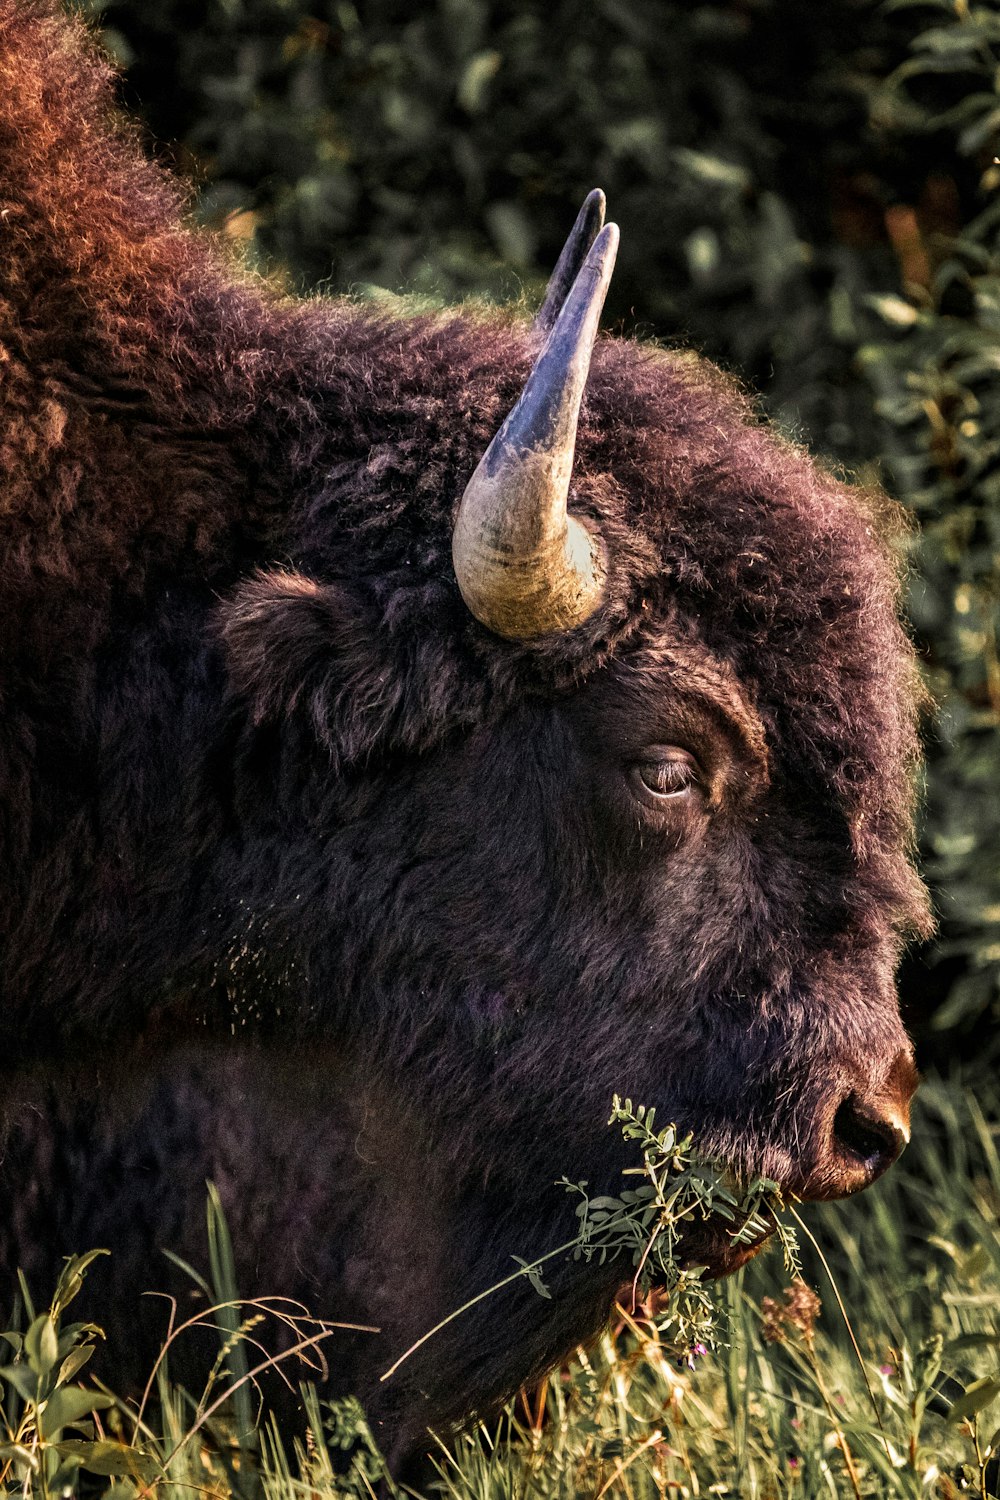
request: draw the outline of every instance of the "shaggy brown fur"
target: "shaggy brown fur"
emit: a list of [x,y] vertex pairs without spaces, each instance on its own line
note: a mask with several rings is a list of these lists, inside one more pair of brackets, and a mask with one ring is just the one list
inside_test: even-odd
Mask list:
[[[419,1120],[408,1171],[429,1173],[441,1233],[420,1260],[422,1289],[388,1330],[392,1348],[537,1245],[563,1237],[551,1180],[610,1160],[593,1131],[617,1085],[699,1125],[713,1147],[800,1185],[816,1168],[821,1118],[862,1073],[874,1089],[903,1044],[891,979],[902,934],[927,927],[926,901],[909,862],[915,683],[913,657],[899,624],[886,502],[842,484],[764,426],[735,386],[701,361],[614,339],[598,344],[580,426],[572,504],[601,527],[613,571],[605,607],[579,630],[521,646],[493,639],[464,609],[450,566],[451,523],[466,481],[522,385],[538,348],[525,325],[484,312],[396,319],[345,303],[286,301],[234,271],[206,239],[184,227],[177,193],[112,113],[108,69],[80,28],[45,3],[0,0],[0,578],[5,606],[0,644],[0,848],[5,1068],[151,1027],[176,1040],[201,1022],[259,1021],[265,1032],[334,1037],[352,1060],[340,1097],[355,1099],[365,1068]],[[528,1299],[481,1315],[474,1362],[460,1339],[411,1376],[438,1417],[495,1397],[591,1325],[608,1292],[591,1284],[551,1311]],[[680,742],[717,760],[730,792],[683,823],[647,828],[609,770],[648,744]],[[370,1184],[328,1222],[369,1256],[380,1235],[364,1215]],[[385,1274],[366,1260],[373,1300],[393,1323]],[[208,1134],[211,1106],[199,1092],[190,1130]],[[28,1232],[3,1247],[8,1262],[28,1253]],[[254,1111],[251,1088],[240,1085],[230,1106]]]

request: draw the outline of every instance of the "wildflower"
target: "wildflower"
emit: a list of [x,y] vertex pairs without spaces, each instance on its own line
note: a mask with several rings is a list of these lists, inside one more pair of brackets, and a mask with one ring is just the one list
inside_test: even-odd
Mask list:
[[785,1335],[783,1324],[783,1310],[781,1304],[771,1297],[764,1297],[761,1304],[762,1320],[762,1337],[765,1343],[772,1344],[783,1343]]
[[770,1297],[762,1298],[762,1337],[766,1343],[782,1343],[796,1330],[806,1344],[811,1343],[814,1335],[815,1324],[821,1309],[820,1297],[800,1279],[796,1278],[792,1285],[784,1290],[782,1303]]

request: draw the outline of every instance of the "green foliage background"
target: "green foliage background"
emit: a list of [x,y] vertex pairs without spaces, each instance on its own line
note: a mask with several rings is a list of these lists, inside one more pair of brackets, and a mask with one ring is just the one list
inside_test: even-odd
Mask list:
[[125,70],[124,102],[142,115],[159,152],[196,184],[199,217],[246,244],[249,255],[296,287],[368,294],[405,290],[440,299],[538,297],[584,192],[603,185],[624,237],[607,319],[624,329],[696,345],[757,388],[774,419],[836,462],[879,477],[913,511],[911,615],[938,710],[928,725],[929,779],[922,842],[942,921],[939,941],[907,962],[903,985],[916,1022],[929,1024],[924,1049],[982,1049],[1000,1007],[1000,667],[997,638],[1000,536],[1000,10],[995,0],[705,0],[367,0],[84,0]]

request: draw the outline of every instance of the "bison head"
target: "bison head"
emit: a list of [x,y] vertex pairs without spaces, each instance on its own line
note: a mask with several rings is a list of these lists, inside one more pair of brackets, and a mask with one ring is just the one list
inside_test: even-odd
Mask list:
[[[239,1244],[269,1222],[306,1299],[389,1330],[359,1369],[370,1377],[426,1327],[567,1234],[559,1176],[613,1182],[621,1162],[603,1119],[616,1089],[693,1129],[707,1150],[809,1197],[853,1191],[888,1165],[903,1139],[912,1072],[892,984],[899,943],[928,919],[909,857],[916,673],[898,618],[891,511],[880,498],[842,484],[764,426],[729,380],[691,356],[595,335],[616,241],[597,196],[586,205],[534,330],[498,313],[406,317],[348,304],[284,300],[235,275],[180,219],[176,195],[107,118],[106,69],[50,1],[0,0],[0,186],[10,219],[0,290],[5,470],[3,803],[4,1038],[14,1064],[146,1026],[156,1058],[213,1012],[228,1049],[202,1086],[171,1073],[127,1102],[143,1119],[124,1140],[150,1143],[139,1172],[65,1170],[79,1208],[66,1251],[88,1243],[84,1184],[107,1183],[114,1246],[170,1243],[185,1214],[155,1219],[172,1194],[221,1180]],[[430,1415],[454,1415],[493,1398],[587,1333],[607,1311],[618,1271],[565,1266],[544,1305],[522,1280],[403,1368]],[[0,1261],[12,1269],[28,1240],[53,1246],[48,1219],[20,1233],[37,1200],[14,1185],[0,1218]],[[183,1187],[182,1152],[165,1153],[163,1094],[195,1164]],[[230,1034],[252,1020],[270,1041],[249,1066]],[[60,1098],[50,1128],[79,1160]],[[230,1142],[226,1173],[192,1143]],[[295,1289],[276,1265],[262,1271],[266,1291]],[[705,1251],[717,1270],[733,1262],[724,1236]],[[142,1205],[115,1194],[124,1180],[144,1184]],[[38,1182],[59,1156],[42,1142]],[[21,1128],[11,1090],[2,1123]],[[276,1073],[278,1044],[300,1050]]]
[[[892,510],[882,497],[844,485],[763,425],[728,380],[696,359],[620,341],[593,342],[618,238],[594,194],[583,209],[535,330],[475,319],[381,325],[370,380],[379,384],[378,420],[361,417],[363,463],[335,463],[308,497],[291,550],[297,566],[262,572],[236,589],[219,615],[234,704],[236,808],[255,855],[217,883],[220,905],[227,882],[306,973],[314,1020],[342,1040],[383,1102],[411,1113],[422,1161],[465,1224],[440,1312],[564,1235],[566,1209],[551,1186],[562,1173],[608,1178],[618,1159],[601,1126],[612,1091],[624,1089],[695,1132],[704,1149],[808,1199],[846,1195],[873,1181],[902,1149],[915,1076],[892,981],[902,939],[927,925],[925,897],[909,862],[915,676],[912,653],[898,622]],[[719,1272],[738,1260],[722,1233],[697,1248]]]

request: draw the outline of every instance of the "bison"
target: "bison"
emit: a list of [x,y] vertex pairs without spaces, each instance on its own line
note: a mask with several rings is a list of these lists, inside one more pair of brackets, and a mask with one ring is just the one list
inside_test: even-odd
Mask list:
[[[910,861],[917,676],[897,609],[896,512],[881,495],[845,484],[765,425],[735,383],[695,356],[596,332],[618,240],[597,193],[587,199],[536,321],[483,308],[405,316],[344,300],[292,300],[252,277],[185,222],[180,193],[113,112],[109,67],[83,29],[47,0],[0,0],[0,551],[4,1130],[0,1264],[39,1273],[61,1254],[103,1239],[115,1250],[117,1359],[136,1346],[134,1292],[159,1280],[158,1246],[194,1253],[206,1174],[221,1185],[247,1291],[300,1293],[318,1312],[380,1326],[337,1351],[336,1372],[400,1438],[487,1406],[602,1324],[622,1269],[557,1264],[548,1302],[520,1280],[443,1331],[381,1387],[377,1373],[438,1318],[567,1236],[562,1174],[609,1184],[621,1165],[604,1117],[615,1088],[656,1106],[739,1172],[764,1172],[804,1199],[844,1196],[877,1178],[902,1147],[914,1074],[892,978],[902,942],[928,928],[927,900]],[[724,1232],[708,1229],[692,1252],[721,1275],[739,1259]]]

